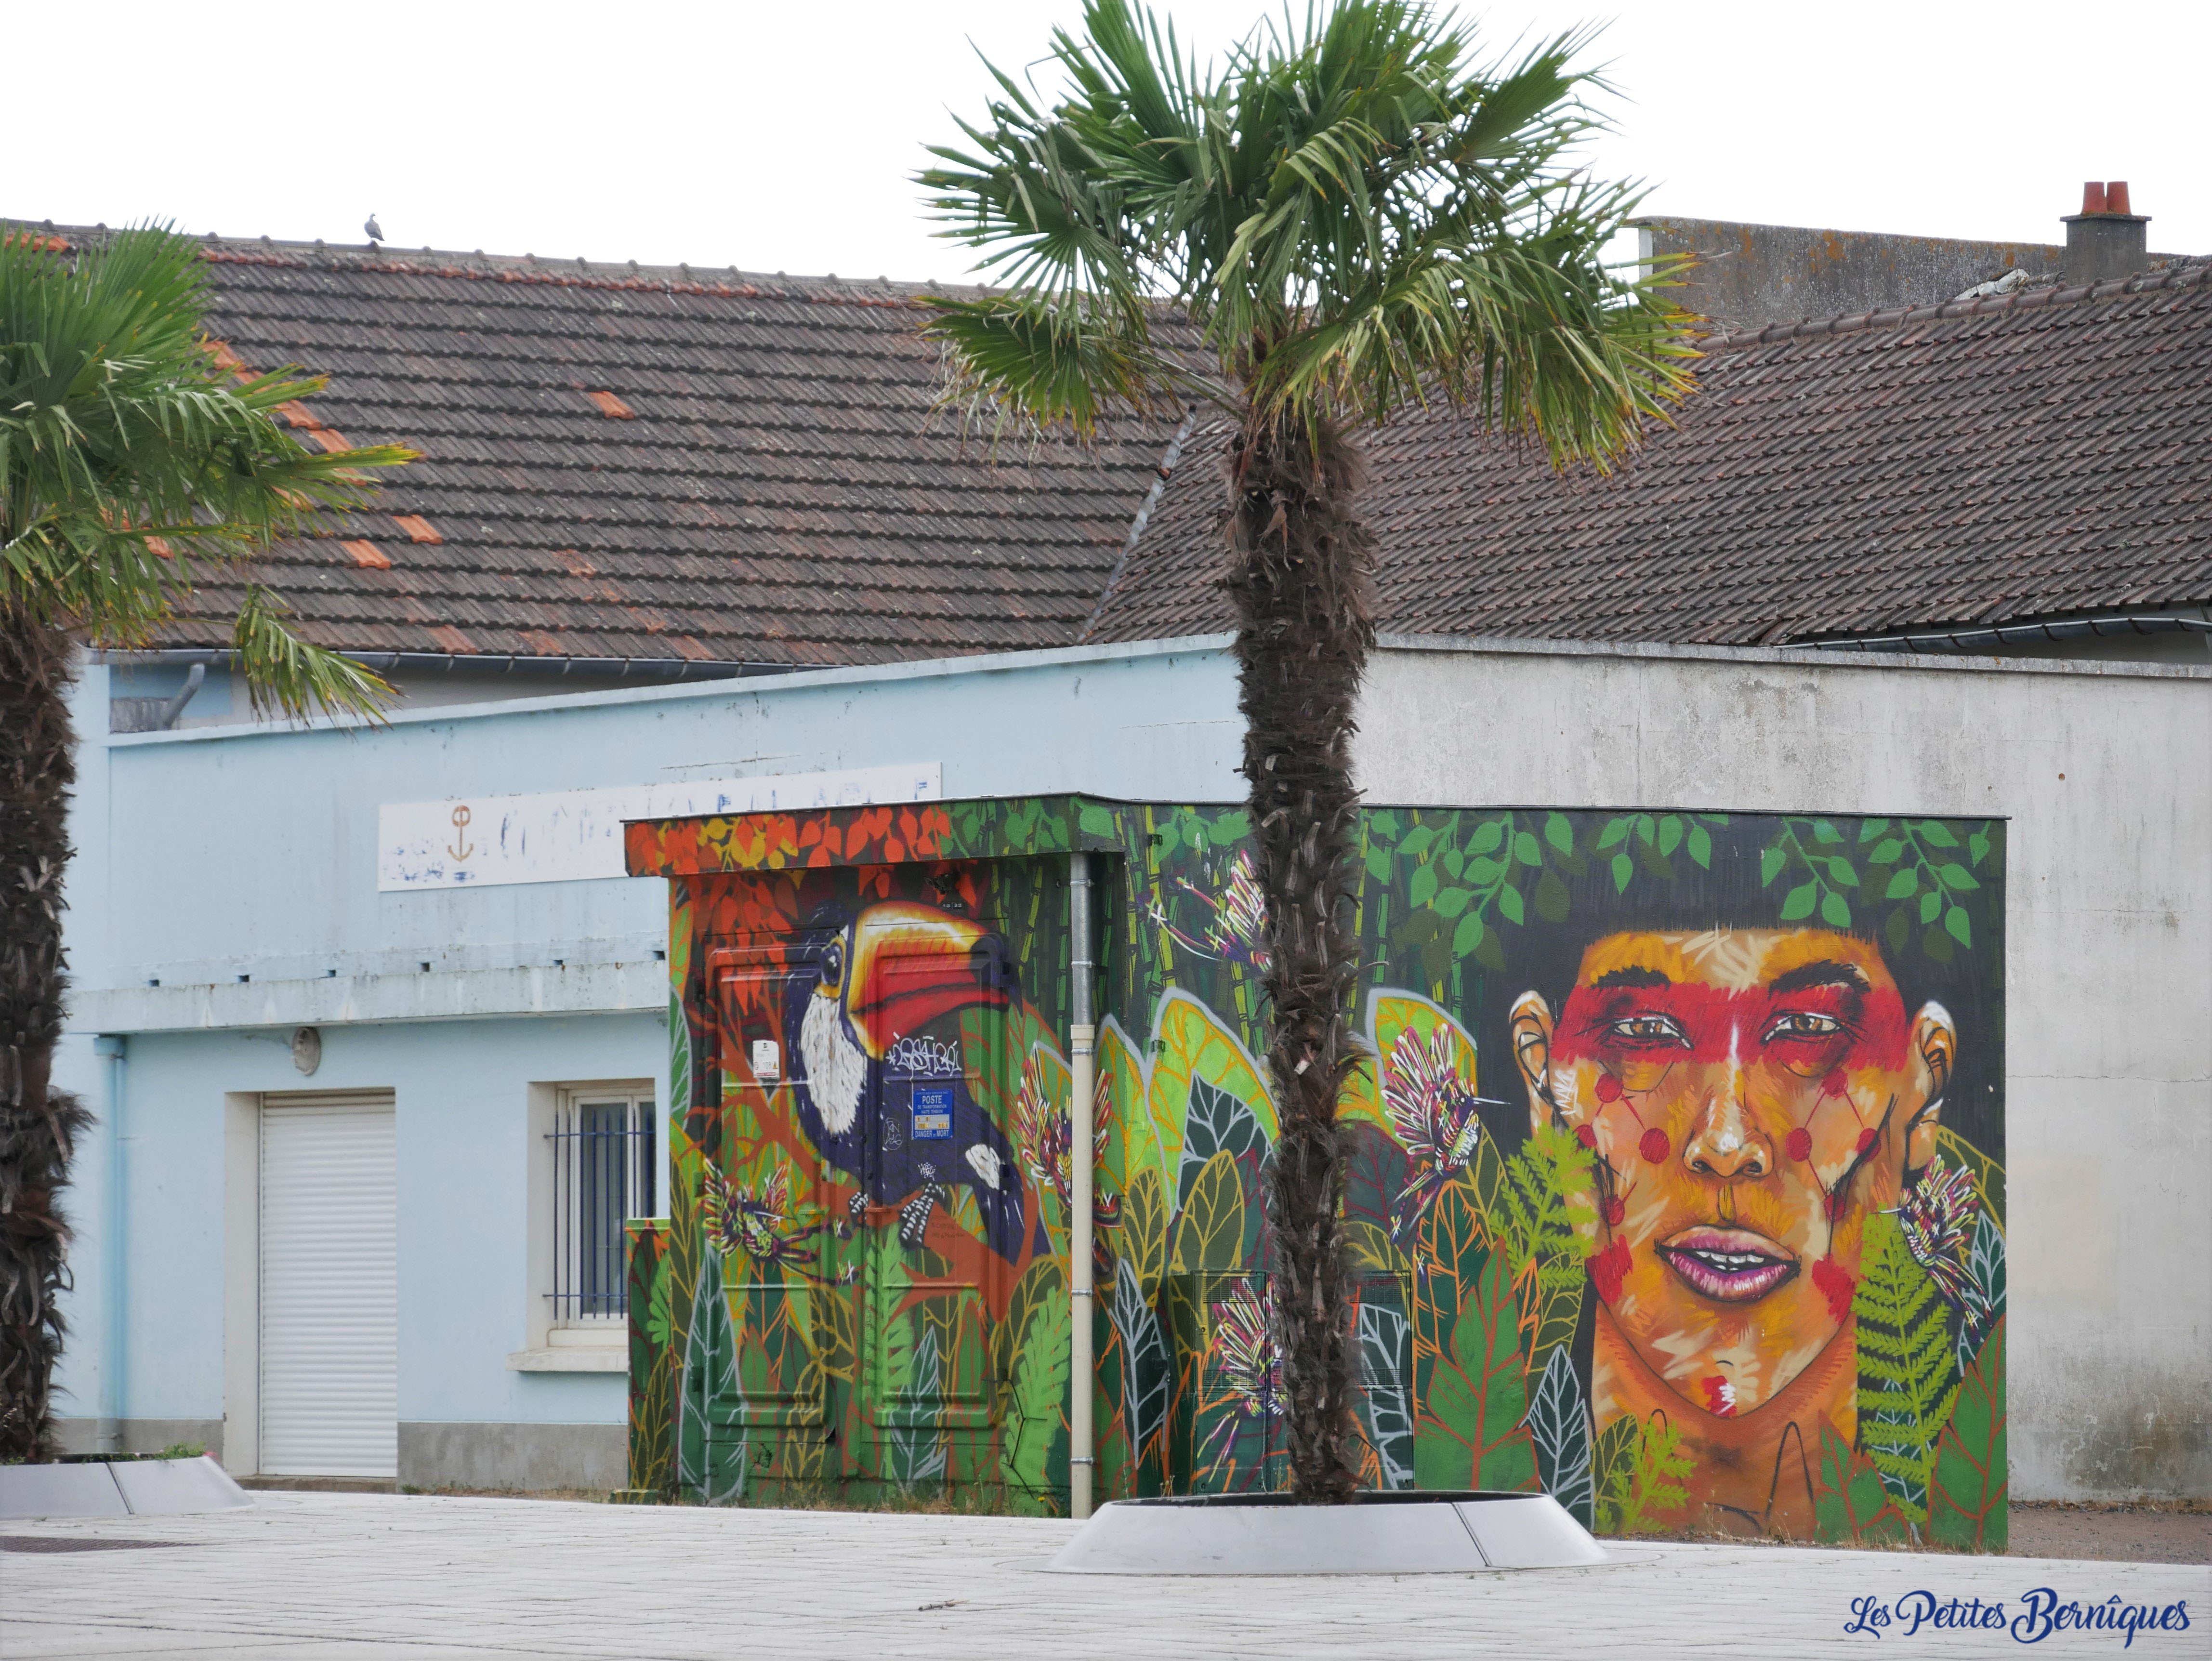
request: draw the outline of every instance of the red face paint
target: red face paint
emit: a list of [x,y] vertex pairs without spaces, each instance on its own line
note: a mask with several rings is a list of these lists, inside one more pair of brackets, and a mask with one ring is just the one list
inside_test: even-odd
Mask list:
[[[1591,1056],[1611,1068],[1682,1059],[1705,1064],[1766,1060],[1789,1068],[1806,1079],[1820,1078],[1832,1094],[1853,1068],[1893,1066],[1902,1057],[1909,1029],[1901,1000],[1893,989],[1820,985],[1775,995],[1763,989],[1729,989],[1692,983],[1655,986],[1578,987],[1569,997],[1555,1035],[1555,1056],[1562,1062]],[[1620,1086],[1609,1074],[1597,1086],[1601,1099],[1614,1100]]]
[[1831,1071],[1823,1080],[1822,1088],[1825,1094],[1832,1096],[1843,1096],[1847,1092],[1848,1080],[1843,1070],[1838,1068]]
[[1803,1162],[1810,1158],[1813,1144],[1809,1130],[1802,1126],[1789,1131],[1785,1144],[1786,1154],[1791,1160]]
[[1656,1165],[1665,1162],[1671,1151],[1669,1139],[1663,1130],[1655,1128],[1644,1132],[1639,1141],[1639,1153],[1647,1162]]
[[1871,1150],[1876,1144],[1879,1134],[1876,1129],[1869,1128],[1862,1130],[1856,1141],[1856,1150],[1858,1154],[1863,1155]]
[[1700,1387],[1705,1396],[1707,1409],[1717,1416],[1726,1417],[1734,1416],[1738,1409],[1734,1388],[1725,1377],[1713,1374],[1700,1380]]
[[1619,1227],[1625,1220],[1626,1211],[1625,1202],[1617,1197],[1606,1201],[1604,1214],[1605,1220],[1609,1227]]
[[1832,1318],[1840,1323],[1849,1315],[1856,1289],[1855,1279],[1831,1257],[1823,1257],[1813,1265],[1812,1278],[1814,1285],[1826,1299]]
[[1610,1074],[1604,1074],[1599,1079],[1595,1086],[1595,1093],[1601,1102],[1610,1104],[1620,1099],[1623,1092],[1623,1087],[1619,1079]]
[[1577,1127],[1575,1133],[1577,1140],[1583,1148],[1589,1149],[1595,1148],[1596,1140],[1594,1127],[1586,1124]]
[[1611,1245],[1589,1260],[1588,1267],[1590,1278],[1601,1299],[1610,1304],[1617,1301],[1624,1280],[1632,1262],[1630,1250],[1626,1240],[1615,1240]]

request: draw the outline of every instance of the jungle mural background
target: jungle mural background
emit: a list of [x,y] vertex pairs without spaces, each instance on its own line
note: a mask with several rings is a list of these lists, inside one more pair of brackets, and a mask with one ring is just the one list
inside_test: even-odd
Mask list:
[[[1701,1526],[2001,1550],[2005,1538],[2002,824],[1945,820],[1370,808],[1364,816],[1358,928],[1368,965],[1356,1017],[1372,1057],[1345,1095],[1365,1477],[1378,1488],[1547,1488],[1601,1533]],[[1055,798],[632,826],[631,869],[673,873],[671,1217],[632,1231],[633,1482],[714,1501],[829,1487],[854,1498],[939,1483],[973,1488],[1018,1509],[1063,1510],[1067,1472],[1069,1101],[1066,849],[1115,854],[1101,885],[1095,1396],[1101,1497],[1273,1489],[1284,1481],[1261,1177],[1277,1127],[1259,1053],[1264,940],[1241,813]]]

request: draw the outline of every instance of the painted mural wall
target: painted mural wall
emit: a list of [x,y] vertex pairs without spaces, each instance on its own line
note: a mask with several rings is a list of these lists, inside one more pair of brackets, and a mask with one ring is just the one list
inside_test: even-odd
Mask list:
[[[1367,968],[1354,1018],[1370,1058],[1344,1095],[1366,1478],[1382,1488],[1547,1488],[1601,1533],[1714,1527],[2000,1550],[2005,1539],[2002,823],[1977,821],[1376,808],[1364,814],[1358,923]],[[672,874],[672,1215],[633,1234],[633,1484],[717,1501],[831,1488],[855,1499],[941,1482],[1022,1509],[1063,1510],[1067,1473],[1069,1104],[1066,849],[1102,851],[1095,1354],[1100,1494],[1111,1496],[1276,1488],[1285,1477],[1260,1179],[1277,1130],[1260,1032],[1265,943],[1241,812],[1056,799],[633,825],[631,870]]]

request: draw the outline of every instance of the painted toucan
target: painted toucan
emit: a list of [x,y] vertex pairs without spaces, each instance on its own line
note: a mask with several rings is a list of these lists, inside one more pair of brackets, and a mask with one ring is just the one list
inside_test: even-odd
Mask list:
[[801,1126],[827,1161],[861,1183],[854,1205],[901,1206],[899,1238],[909,1248],[921,1244],[936,1209],[963,1183],[974,1192],[992,1250],[1012,1264],[1022,1253],[1029,1211],[1019,1162],[1008,1139],[975,1098],[959,1069],[913,1081],[950,1096],[950,1135],[916,1140],[907,1080],[886,1083],[886,1059],[902,1038],[915,1038],[940,1017],[969,1007],[1004,1009],[1009,1002],[1010,970],[989,933],[972,921],[919,904],[887,902],[871,906],[800,951],[784,1010],[784,1045]]

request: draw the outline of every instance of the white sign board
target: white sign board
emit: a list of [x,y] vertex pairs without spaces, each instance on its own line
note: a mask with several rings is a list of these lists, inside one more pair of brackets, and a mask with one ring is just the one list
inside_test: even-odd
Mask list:
[[943,795],[940,762],[840,771],[586,789],[542,794],[451,798],[443,800],[381,805],[379,809],[378,889],[390,891],[583,880],[625,876],[623,821],[817,809],[937,800]]

